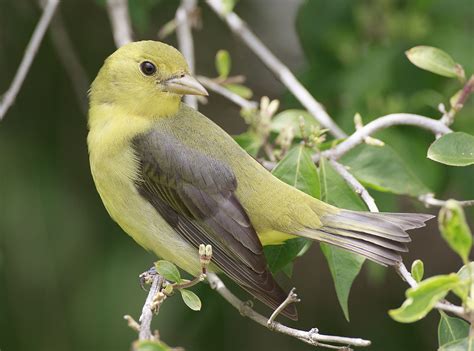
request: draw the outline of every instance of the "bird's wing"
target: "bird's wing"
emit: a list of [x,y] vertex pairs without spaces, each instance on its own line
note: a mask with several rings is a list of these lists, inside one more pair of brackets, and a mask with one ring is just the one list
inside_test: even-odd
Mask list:
[[[196,248],[201,244],[212,244],[214,264],[247,291],[271,307],[276,309],[287,296],[275,281],[268,269],[260,241],[245,211],[235,194],[238,184],[232,169],[224,163],[187,146],[171,136],[156,130],[134,137],[133,146],[139,163],[140,179],[135,183],[141,195],[154,206],[158,212],[176,232]],[[296,320],[297,314],[293,304],[283,312],[288,317]]]

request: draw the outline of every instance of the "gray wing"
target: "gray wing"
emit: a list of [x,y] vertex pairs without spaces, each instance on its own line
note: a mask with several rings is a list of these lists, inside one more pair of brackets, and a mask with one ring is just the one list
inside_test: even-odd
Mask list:
[[[210,244],[213,248],[212,262],[243,288],[273,309],[279,306],[287,295],[275,281],[268,269],[262,246],[248,216],[234,193],[238,185],[233,171],[224,163],[185,145],[172,136],[153,130],[134,138],[133,146],[139,162],[140,178],[135,184],[139,192],[157,211],[178,234],[196,248],[201,244]],[[293,304],[283,311],[287,317],[297,320],[297,312]]]

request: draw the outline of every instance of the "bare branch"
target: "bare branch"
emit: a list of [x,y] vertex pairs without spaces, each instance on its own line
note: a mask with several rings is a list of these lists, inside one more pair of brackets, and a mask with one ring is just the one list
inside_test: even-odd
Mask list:
[[307,90],[296,78],[293,74],[260,40],[249,28],[245,22],[236,14],[233,12],[226,13],[223,5],[222,0],[207,0],[207,4],[211,7],[213,11],[225,21],[229,27],[259,58],[277,77],[293,94],[301,103],[314,117],[323,127],[329,129],[330,133],[339,138],[345,137],[346,135],[331,118],[320,103],[316,101],[312,95]]
[[[194,74],[195,70],[195,66],[194,47],[190,19],[191,14],[195,11],[197,0],[181,0],[181,3],[177,10],[175,17],[176,27],[176,31],[179,49],[187,61],[190,69],[190,73]],[[184,98],[184,102],[196,109],[198,108],[197,96],[187,95]]]
[[107,9],[112,28],[114,40],[117,47],[120,47],[132,41],[133,41],[133,34],[129,12],[128,7],[128,0],[107,0]]
[[[441,207],[445,205],[446,204],[446,200],[442,200],[438,199],[435,198],[433,193],[429,193],[418,196],[418,199],[425,204],[426,207]],[[474,206],[474,200],[456,200],[462,207]]]
[[[160,274],[156,274],[151,277],[152,283],[146,300],[144,305],[142,309],[142,313],[139,319],[140,324],[139,333],[139,340],[150,340],[154,337],[151,331],[151,324],[154,313],[158,313],[157,312],[159,308],[159,304],[164,301],[165,295],[161,291],[162,286],[164,282],[164,278]],[[157,303],[156,299],[158,294],[162,294],[163,298]]]
[[270,329],[274,328],[273,327],[274,321],[277,316],[289,305],[293,303],[296,303],[301,301],[295,292],[295,288],[292,288],[287,297],[278,307],[272,314],[268,320],[267,323],[267,327]]
[[366,203],[368,207],[371,212],[379,212],[378,208],[374,200],[367,190],[346,168],[346,167],[333,159],[328,160],[334,168],[344,179],[347,183],[362,199]]
[[[79,60],[64,23],[60,11],[57,11],[50,24],[49,31],[53,45],[60,60],[65,70],[69,77],[80,108],[84,115],[87,115],[88,104],[87,101],[87,91],[89,87],[89,80],[86,71]],[[43,3],[42,6],[44,8]]]
[[47,29],[56,10],[60,0],[48,0],[45,6],[41,17],[26,48],[25,53],[13,80],[8,90],[4,94],[0,102],[0,121],[4,118],[5,114],[14,102],[26,77]]
[[197,76],[198,80],[208,89],[217,93],[221,95],[237,105],[243,108],[248,109],[257,109],[259,104],[255,101],[248,100],[238,95],[211,79],[203,76]]
[[469,96],[474,90],[474,76],[473,74],[463,87],[456,102],[448,112],[445,108],[444,105],[440,104],[443,114],[439,121],[447,126],[449,126],[454,122],[454,118],[458,112],[462,109]]
[[[308,331],[300,330],[288,327],[278,322],[273,322],[271,330],[294,337],[308,344],[315,346],[321,346],[334,348],[334,345],[325,345],[320,343],[334,343],[336,344],[363,347],[369,346],[371,341],[358,338],[352,338],[319,334],[321,333],[315,328]],[[246,304],[234,295],[224,284],[216,274],[209,272],[207,276],[209,282],[212,288],[218,292],[223,298],[235,308],[240,311],[243,316],[251,319],[262,326],[267,327],[268,318],[267,318],[253,310],[250,306]],[[335,347],[340,349],[342,347]]]
[[[332,148],[321,153],[322,157],[337,159],[356,146],[364,142],[364,139],[380,130],[397,125],[409,125],[418,127],[430,131],[435,134],[446,134],[452,132],[452,130],[438,120],[414,114],[402,113],[398,113],[380,117],[367,124],[359,129],[344,141]],[[313,160],[317,162],[320,156],[319,154],[313,155]]]

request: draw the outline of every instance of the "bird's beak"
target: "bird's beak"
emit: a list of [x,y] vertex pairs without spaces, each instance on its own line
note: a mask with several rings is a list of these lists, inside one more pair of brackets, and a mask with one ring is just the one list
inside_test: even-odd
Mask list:
[[183,75],[178,77],[174,77],[167,80],[163,82],[164,91],[173,93],[181,95],[197,95],[208,96],[208,93],[204,87],[199,83],[197,79],[192,76],[188,74]]

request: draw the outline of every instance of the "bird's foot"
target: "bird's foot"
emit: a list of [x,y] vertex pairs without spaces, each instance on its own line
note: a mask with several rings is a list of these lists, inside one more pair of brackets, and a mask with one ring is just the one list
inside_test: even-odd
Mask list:
[[239,312],[240,314],[245,317],[249,313],[247,313],[249,309],[252,310],[253,308],[253,301],[249,300],[246,301],[241,303],[243,304],[240,305]]
[[148,270],[144,272],[139,275],[139,281],[140,285],[143,290],[147,291],[145,285],[151,284],[153,280],[154,277],[158,274],[154,266]]

